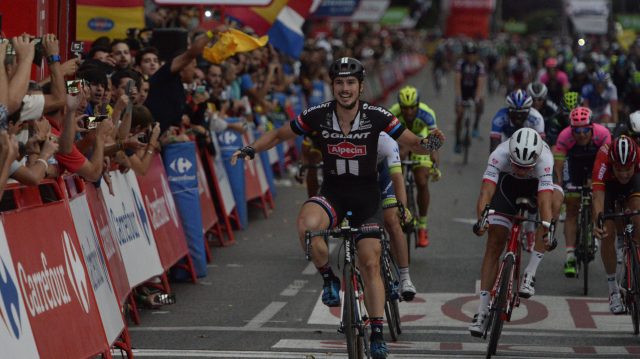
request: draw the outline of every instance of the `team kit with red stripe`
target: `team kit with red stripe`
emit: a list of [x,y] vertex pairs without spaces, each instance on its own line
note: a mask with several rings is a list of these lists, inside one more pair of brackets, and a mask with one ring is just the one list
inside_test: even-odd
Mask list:
[[377,157],[371,154],[377,154],[379,134],[384,131],[396,140],[406,128],[386,109],[360,101],[358,112],[351,124],[351,129],[347,135],[341,129],[335,112],[336,101],[329,101],[306,110],[294,120],[291,121],[291,128],[297,134],[311,137],[322,153],[324,179],[319,195],[307,200],[321,206],[327,213],[331,221],[330,226],[335,226],[341,221],[347,211],[353,211],[352,225],[357,226],[367,223],[383,225],[377,176]]

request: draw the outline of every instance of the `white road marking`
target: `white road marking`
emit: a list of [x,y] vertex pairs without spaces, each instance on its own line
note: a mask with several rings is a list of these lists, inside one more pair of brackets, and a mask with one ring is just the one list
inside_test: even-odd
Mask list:
[[291,284],[284,290],[279,294],[282,296],[294,296],[298,294],[298,292],[309,282],[306,280],[296,280]]
[[257,328],[261,327],[280,311],[288,302],[272,302],[245,325],[245,328]]
[[470,224],[472,225],[477,223],[477,219],[471,218],[452,218],[452,221],[466,224]]
[[[530,299],[522,299],[519,307],[514,309],[510,322],[505,323],[505,332],[510,331],[515,328],[523,328],[545,330],[574,331],[597,330],[624,333],[631,333],[631,320],[626,316],[617,316],[609,314],[607,298],[581,297],[566,297],[537,295]],[[418,293],[413,302],[402,302],[399,307],[403,327],[466,327],[476,311],[479,301],[478,296],[472,293]],[[314,308],[308,319],[308,324],[337,326],[339,322],[339,312],[334,309],[332,314],[329,308],[322,304],[320,294]]]
[[[450,343],[452,342],[438,342],[402,341],[397,343],[391,342],[387,342],[390,351],[394,354],[399,351],[414,351],[419,350],[436,351],[473,352],[482,352],[486,351],[487,343],[483,341],[474,343],[464,342]],[[330,350],[328,349],[341,350],[346,350],[346,342],[342,339],[330,341],[326,340],[296,339],[281,339],[272,347],[276,349]],[[577,354],[576,350],[571,346],[556,346],[540,345],[518,344],[509,344],[499,348],[498,353],[504,355],[508,355],[511,353],[526,354]],[[619,356],[633,354],[629,351],[638,347],[637,346],[590,346],[595,350],[595,354],[615,355]],[[448,349],[442,345],[455,345],[454,348]]]

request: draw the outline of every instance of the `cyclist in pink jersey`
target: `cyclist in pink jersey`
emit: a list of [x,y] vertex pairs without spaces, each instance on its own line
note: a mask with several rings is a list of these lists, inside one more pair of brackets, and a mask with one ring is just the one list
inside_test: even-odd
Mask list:
[[[592,113],[590,109],[585,107],[576,107],[570,114],[570,126],[566,128],[560,133],[554,149],[554,179],[557,184],[567,189],[571,187],[589,185],[594,162],[599,148],[603,145],[611,143],[611,135],[607,128],[591,121]],[[577,219],[579,207],[579,194],[574,192],[565,194],[566,216],[564,230],[566,249],[566,260],[564,268],[565,277],[576,277],[576,259],[574,254],[577,228]]]

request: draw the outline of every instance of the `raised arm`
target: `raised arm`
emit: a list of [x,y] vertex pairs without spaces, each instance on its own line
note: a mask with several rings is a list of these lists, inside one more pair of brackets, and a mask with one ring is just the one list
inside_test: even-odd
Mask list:
[[[268,150],[269,149],[286,140],[291,139],[296,137],[297,135],[291,128],[290,126],[286,125],[276,129],[272,130],[265,133],[252,144],[249,145],[256,153]],[[233,153],[231,160],[231,164],[234,165],[237,161],[238,157],[242,152],[238,150]]]

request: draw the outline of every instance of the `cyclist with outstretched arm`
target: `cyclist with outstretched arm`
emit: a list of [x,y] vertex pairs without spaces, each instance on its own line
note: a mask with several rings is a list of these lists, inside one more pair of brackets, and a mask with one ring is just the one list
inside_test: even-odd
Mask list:
[[[477,313],[468,329],[472,336],[479,337],[483,335],[486,325],[486,319],[489,313],[490,291],[497,277],[500,256],[508,240],[512,223],[510,219],[502,214],[513,215],[517,213],[516,201],[518,197],[536,198],[541,221],[551,224],[553,183],[552,178],[553,156],[548,146],[534,129],[522,128],[514,133],[510,139],[500,144],[491,154],[484,174],[477,205],[477,213],[479,221],[486,206],[488,205],[497,212],[488,218],[488,226],[484,228],[477,228],[476,235],[481,236],[488,228],[488,237],[481,269],[480,302]],[[539,226],[536,235],[535,247],[524,273],[519,295],[524,298],[530,298],[535,292],[534,286],[536,270],[549,246],[548,227]]]
[[[634,211],[640,209],[640,156],[638,147],[632,139],[624,135],[614,139],[610,145],[603,145],[598,151],[592,173],[592,211],[594,223],[594,235],[601,240],[601,258],[606,272],[609,291],[609,309],[614,314],[622,314],[626,311],[616,279],[617,258],[615,246],[616,236],[616,226],[613,220],[604,221],[604,228],[600,228],[598,222],[599,215],[616,211],[615,206],[616,201],[622,200],[622,208]],[[635,215],[632,219],[634,227],[634,240],[640,244],[640,217]]]
[[[420,138],[409,131],[387,110],[360,100],[365,73],[363,65],[356,59],[344,57],[335,61],[329,68],[332,93],[335,99],[305,110],[287,126],[267,132],[251,145],[234,152],[231,159],[233,165],[241,155],[252,158],[258,152],[267,150],[282,142],[300,135],[312,136],[322,153],[324,178],[319,195],[312,197],[303,204],[297,220],[297,227],[301,246],[306,252],[305,232],[329,229],[340,223],[347,211],[353,212],[351,224],[355,227],[375,225],[383,226],[376,166],[379,133],[383,131],[416,153],[430,154],[430,148],[436,148],[444,138],[440,131],[434,131],[428,140]],[[381,243],[379,238],[357,238],[358,264],[365,286],[365,303],[371,326],[371,356],[376,359],[387,357],[388,351],[382,335],[385,297],[385,291],[380,272]],[[340,306],[340,281],[330,267],[328,248],[322,237],[316,237],[311,239],[311,256],[324,281],[322,299],[324,304],[330,306]]]

